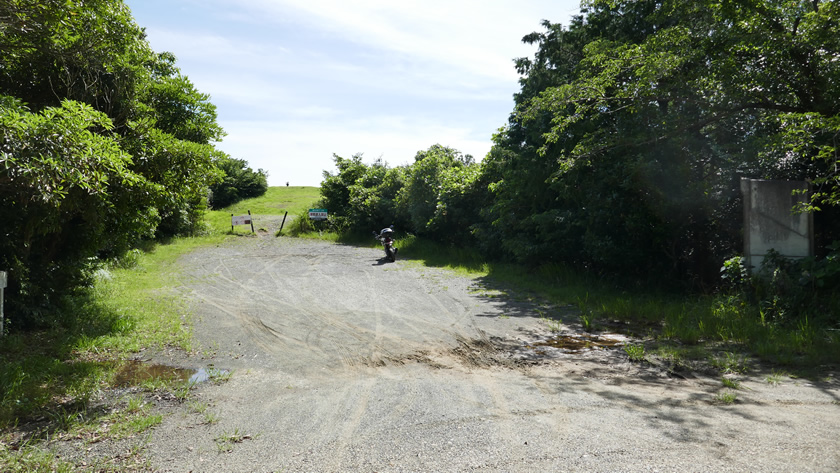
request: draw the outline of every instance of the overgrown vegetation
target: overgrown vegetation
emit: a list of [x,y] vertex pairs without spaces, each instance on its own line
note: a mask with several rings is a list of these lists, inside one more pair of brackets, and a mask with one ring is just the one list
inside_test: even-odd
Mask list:
[[0,234],[0,268],[9,272],[9,287],[5,290],[8,324],[11,331],[41,328],[53,322],[43,316],[58,310],[64,297],[90,282],[98,258],[117,258],[147,239],[201,233],[210,190],[217,206],[262,193],[266,188],[264,171],[253,172],[244,161],[231,158],[213,147],[225,134],[216,121],[216,107],[179,71],[172,53],[154,53],[122,0],[64,1],[11,0],[0,3],[0,218],[4,222]]
[[255,172],[248,166],[246,161],[225,156],[220,156],[214,164],[225,174],[220,181],[211,185],[209,202],[212,208],[223,208],[236,203],[244,199],[262,196],[268,190],[267,173],[261,169]]

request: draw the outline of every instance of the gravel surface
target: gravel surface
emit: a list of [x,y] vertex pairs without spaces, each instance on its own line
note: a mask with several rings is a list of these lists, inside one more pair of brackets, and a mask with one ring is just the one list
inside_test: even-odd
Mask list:
[[[231,370],[230,380],[221,384],[201,383],[194,398],[210,407],[203,413],[177,406],[152,433],[144,453],[154,471],[182,472],[360,471],[364,472],[535,471],[830,471],[840,471],[840,385],[834,373],[826,372],[815,381],[782,377],[771,384],[760,371],[739,378],[740,390],[725,389],[719,376],[690,373],[675,376],[657,365],[630,363],[621,346],[573,353],[536,344],[552,336],[542,315],[560,319],[566,334],[579,334],[572,308],[549,306],[481,279],[468,278],[403,260],[384,262],[382,251],[313,241],[273,237],[269,232],[189,254],[183,258],[184,277],[179,290],[193,305],[199,354],[167,360],[183,367]],[[719,402],[726,391],[738,395],[734,403]]]

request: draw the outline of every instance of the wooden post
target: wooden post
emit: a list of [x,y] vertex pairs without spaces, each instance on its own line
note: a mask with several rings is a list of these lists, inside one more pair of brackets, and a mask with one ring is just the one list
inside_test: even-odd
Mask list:
[[235,231],[234,230],[233,220],[234,214],[231,214],[231,222],[232,220],[231,228],[231,232]]
[[[254,227],[253,220],[251,217],[249,220],[251,225],[252,233],[255,233]],[[249,209],[248,212],[249,218],[251,215],[251,213]]]

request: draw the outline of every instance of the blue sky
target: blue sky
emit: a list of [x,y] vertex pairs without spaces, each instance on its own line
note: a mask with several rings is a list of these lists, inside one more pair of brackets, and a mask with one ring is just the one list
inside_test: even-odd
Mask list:
[[149,42],[156,52],[174,52],[181,70],[217,107],[218,121],[228,134],[217,147],[234,157],[247,160],[251,167],[268,170],[270,185],[319,186],[324,170],[334,171],[332,153],[345,157],[361,152],[368,163],[380,157],[393,166],[412,162],[416,152],[438,143],[481,159],[490,150],[492,134],[505,123],[513,107],[512,95],[519,89],[512,58],[533,55],[534,47],[520,43],[523,35],[542,30],[541,19],[568,25],[570,17],[579,12],[579,0],[447,0],[401,1],[365,0],[126,0],[138,25],[146,28]]

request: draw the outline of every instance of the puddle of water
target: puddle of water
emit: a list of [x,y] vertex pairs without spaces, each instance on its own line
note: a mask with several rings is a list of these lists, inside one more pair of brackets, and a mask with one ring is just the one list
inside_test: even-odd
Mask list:
[[550,338],[544,341],[533,343],[531,347],[551,347],[561,349],[567,352],[576,353],[586,350],[591,350],[609,348],[617,346],[624,343],[620,340],[592,335],[563,335]]
[[203,368],[199,368],[198,370],[194,370],[194,372],[187,381],[190,383],[198,383],[208,381],[212,376],[220,374],[225,372],[218,370],[207,370]]
[[125,387],[140,384],[144,382],[153,380],[178,381],[192,383],[198,383],[208,381],[211,377],[226,373],[226,371],[214,369],[190,369],[180,368],[159,364],[150,364],[140,361],[130,361],[116,374],[116,386]]

